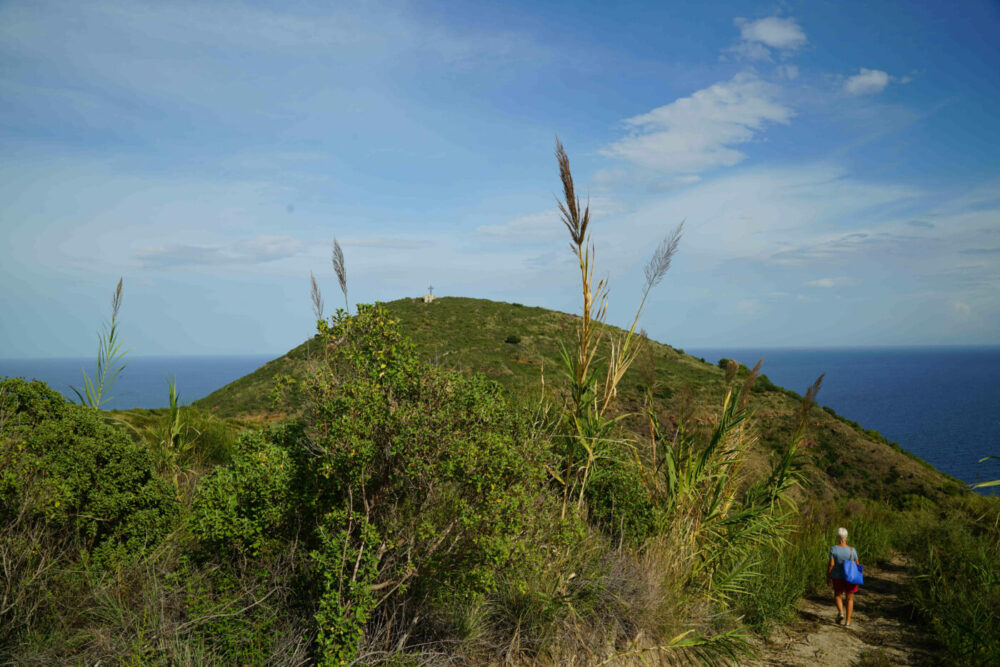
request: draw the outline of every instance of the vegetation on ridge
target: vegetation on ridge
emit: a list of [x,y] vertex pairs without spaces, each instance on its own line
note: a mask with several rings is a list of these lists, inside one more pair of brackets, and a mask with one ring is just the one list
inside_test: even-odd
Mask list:
[[[110,413],[70,404],[40,383],[0,380],[0,660],[18,663],[255,664],[399,664],[640,661],[719,664],[753,653],[747,636],[790,618],[801,595],[818,592],[828,537],[837,525],[848,525],[864,561],[879,561],[898,551],[912,559],[920,577],[906,596],[915,620],[932,630],[952,664],[984,664],[1000,660],[996,552],[1000,544],[998,501],[978,496],[814,405],[819,382],[798,397],[735,363],[706,364],[636,333],[645,297],[665,274],[679,236],[668,236],[650,262],[636,317],[627,332],[605,324],[602,284],[592,284],[593,250],[587,241],[588,211],[575,200],[567,157],[557,148],[565,199],[562,207],[581,268],[584,317],[469,299],[365,305],[323,321],[320,287],[310,280],[318,334],[300,348],[188,408],[181,408],[171,383],[169,410]],[[334,266],[347,300],[345,260],[335,243]]]

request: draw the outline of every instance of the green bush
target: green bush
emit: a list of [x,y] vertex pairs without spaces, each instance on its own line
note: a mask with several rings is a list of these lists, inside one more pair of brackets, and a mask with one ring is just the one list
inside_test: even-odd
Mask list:
[[766,374],[761,374],[756,380],[752,386],[752,391],[756,393],[771,392],[781,392],[782,388],[772,382]]
[[278,534],[292,508],[291,485],[295,472],[294,463],[286,450],[276,444],[259,432],[248,432],[239,437],[229,465],[217,467],[199,483],[193,503],[190,523],[192,534],[209,547],[222,553],[257,553]]
[[132,558],[157,545],[173,527],[178,515],[178,505],[172,486],[154,474],[148,450],[132,441],[125,430],[94,409],[71,404],[41,382],[8,379],[0,382],[0,390],[8,411],[0,438],[0,521],[10,521],[17,512],[26,511],[48,525],[76,536],[79,547],[103,562],[118,558]]
[[[354,317],[341,313],[320,328],[329,350],[327,362],[295,389],[303,399],[301,414],[290,424],[269,436],[244,440],[242,450],[280,469],[251,466],[237,472],[239,454],[229,472],[219,471],[207,481],[196,502],[198,534],[211,542],[247,544],[276,530],[282,516],[293,515],[300,528],[297,537],[310,553],[298,568],[316,612],[318,659],[332,665],[355,658],[369,624],[391,619],[399,607],[423,611],[422,638],[433,640],[438,622],[453,607],[474,602],[496,589],[497,574],[514,563],[523,563],[533,546],[522,539],[536,519],[529,507],[544,490],[543,448],[532,441],[530,423],[509,405],[499,386],[479,376],[468,377],[422,364],[383,307],[362,305]],[[289,452],[293,465],[289,468],[282,452]],[[249,496],[238,487],[251,487]]]
[[918,508],[897,516],[895,536],[898,547],[914,560],[916,572],[904,592],[904,596],[946,649],[949,662],[956,664],[1000,664],[1000,646],[995,639],[1000,633],[1000,572],[996,560],[1000,547],[1000,502],[968,493],[941,501],[933,510],[915,499],[910,505]]
[[520,336],[511,334],[507,336],[504,341],[505,343],[515,345],[520,344],[521,340]]
[[612,459],[595,468],[586,491],[591,520],[595,522],[612,537],[623,537],[633,544],[638,545],[655,533],[657,512],[648,489],[642,480],[641,471],[634,462]]

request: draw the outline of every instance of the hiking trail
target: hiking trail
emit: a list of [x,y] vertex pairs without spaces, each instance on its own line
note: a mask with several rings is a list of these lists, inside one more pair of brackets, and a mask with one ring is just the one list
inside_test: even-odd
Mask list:
[[865,566],[865,583],[856,595],[852,626],[837,625],[833,594],[809,595],[799,601],[796,620],[775,628],[768,639],[757,641],[758,655],[754,659],[741,664],[752,666],[777,665],[784,666],[823,665],[827,667],[846,667],[860,665],[927,665],[935,663],[935,647],[925,629],[910,619],[908,610],[900,595],[901,588],[911,577],[907,563],[897,556],[885,564]]

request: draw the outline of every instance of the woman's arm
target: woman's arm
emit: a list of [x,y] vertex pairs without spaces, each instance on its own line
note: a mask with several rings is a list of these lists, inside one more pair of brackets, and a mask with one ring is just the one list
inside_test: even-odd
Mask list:
[[828,568],[826,578],[830,582],[832,571],[835,565],[835,558],[831,556],[829,560]]

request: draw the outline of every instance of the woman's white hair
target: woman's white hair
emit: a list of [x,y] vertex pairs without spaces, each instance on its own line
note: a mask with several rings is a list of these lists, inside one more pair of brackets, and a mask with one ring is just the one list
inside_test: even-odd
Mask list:
[[837,536],[839,540],[846,542],[848,537],[848,533],[847,528],[841,527],[837,529]]

